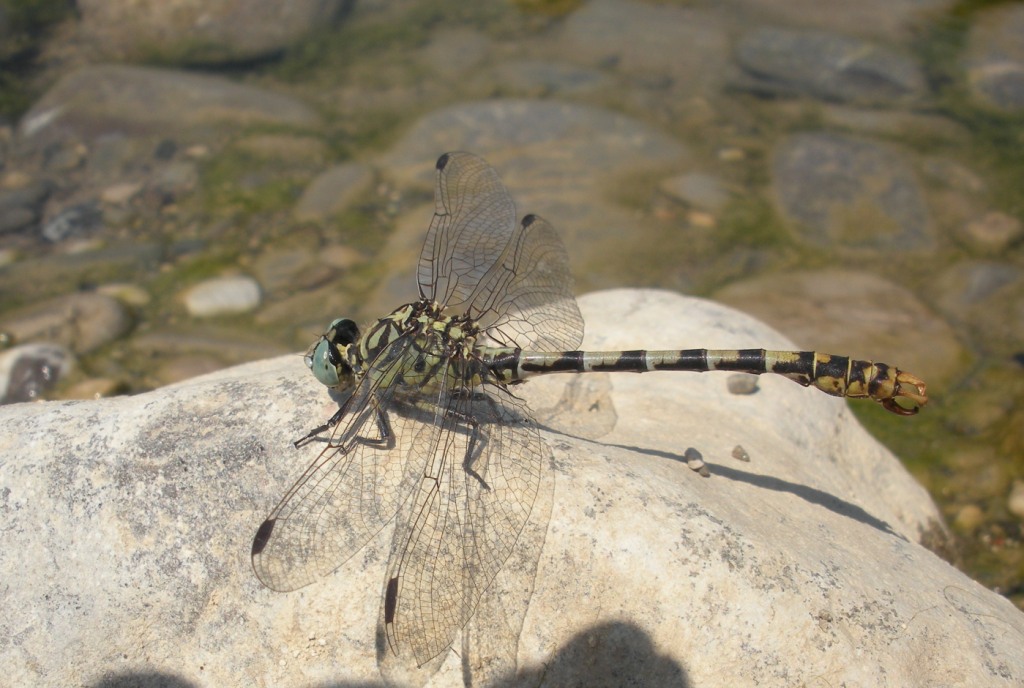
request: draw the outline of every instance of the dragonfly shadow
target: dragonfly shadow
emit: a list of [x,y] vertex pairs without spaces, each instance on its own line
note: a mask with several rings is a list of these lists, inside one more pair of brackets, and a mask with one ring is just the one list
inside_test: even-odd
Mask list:
[[[677,660],[657,650],[649,634],[639,626],[629,621],[615,620],[596,624],[578,632],[547,662],[540,665],[518,668],[513,675],[497,676],[482,680],[468,672],[464,661],[463,682],[464,686],[485,686],[489,688],[539,688],[543,686],[586,686],[590,688],[616,688],[627,685],[650,686],[657,688],[689,688],[693,685],[684,666]],[[386,685],[384,683],[340,681],[316,684],[313,688],[367,688]]]
[[[827,509],[839,515],[856,521],[903,540],[908,539],[893,529],[887,522],[872,515],[861,507],[822,490],[772,476],[761,475],[718,464],[707,464],[713,476],[746,483],[764,489],[779,492],[787,492],[808,502]],[[600,442],[605,446],[610,446],[655,457],[686,463],[687,459],[683,456],[670,452],[642,447],[605,442]],[[588,442],[594,441],[548,427],[544,427],[549,432]]]
[[765,489],[781,492],[788,492],[809,502],[827,509],[837,514],[859,522],[905,541],[906,537],[894,530],[887,522],[872,515],[859,506],[819,489],[773,477],[752,473],[721,465],[715,465],[711,467],[713,475],[719,476],[732,480],[743,482]]

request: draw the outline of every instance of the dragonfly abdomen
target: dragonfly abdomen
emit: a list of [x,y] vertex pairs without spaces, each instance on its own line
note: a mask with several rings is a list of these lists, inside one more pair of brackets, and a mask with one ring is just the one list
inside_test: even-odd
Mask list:
[[[813,386],[829,395],[853,398],[871,398],[881,403],[886,409],[902,415],[914,414],[927,400],[924,383],[913,375],[879,362],[866,361],[824,353],[749,349],[721,350],[690,349],[667,351],[634,350],[610,352],[573,351],[559,352],[524,352],[505,350],[491,359],[490,368],[506,381],[521,380],[534,375],[554,373],[685,371],[694,372],[723,371],[782,375],[804,386]],[[894,401],[899,397],[908,398],[915,406],[905,408]]]

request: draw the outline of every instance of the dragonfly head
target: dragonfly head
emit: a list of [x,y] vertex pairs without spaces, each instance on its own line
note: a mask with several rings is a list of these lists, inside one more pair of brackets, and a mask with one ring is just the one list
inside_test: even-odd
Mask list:
[[305,362],[319,382],[329,387],[343,390],[354,386],[354,371],[349,362],[349,347],[355,345],[359,337],[359,329],[355,322],[349,319],[336,319],[330,325],[327,330],[312,346],[304,357]]

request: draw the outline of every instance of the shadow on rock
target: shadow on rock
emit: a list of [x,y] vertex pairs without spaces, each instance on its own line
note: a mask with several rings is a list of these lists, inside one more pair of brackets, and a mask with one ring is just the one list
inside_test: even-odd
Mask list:
[[[684,667],[668,656],[658,652],[647,633],[637,625],[624,621],[612,621],[593,626],[577,634],[546,665],[521,668],[516,676],[496,683],[501,688],[533,686],[585,686],[589,688],[614,688],[622,686],[648,686],[656,688],[687,688],[691,685]],[[473,685],[468,679],[465,685]]]
[[197,688],[196,684],[172,674],[155,671],[139,671],[137,672],[126,672],[109,675],[90,685],[89,688]]

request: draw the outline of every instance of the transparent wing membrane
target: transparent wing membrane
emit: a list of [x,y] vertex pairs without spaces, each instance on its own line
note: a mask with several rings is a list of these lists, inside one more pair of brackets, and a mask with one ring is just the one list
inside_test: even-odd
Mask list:
[[381,622],[390,649],[399,656],[406,651],[419,666],[447,649],[473,613],[482,594],[507,560],[533,508],[549,454],[522,404],[505,393],[477,392],[470,395],[457,395],[447,400],[445,413],[432,426],[421,429],[412,450],[415,464],[426,467],[412,498],[402,508],[391,551]]
[[513,200],[493,169],[479,158],[467,153],[448,153],[438,161],[437,206],[419,263],[420,294],[456,312],[464,312],[502,346],[556,350],[576,348],[582,341],[583,321],[574,297],[568,255],[560,238],[551,226],[537,215],[528,215],[517,224]]
[[[408,496],[411,482],[406,466],[412,438],[423,421],[423,413],[410,405],[393,402],[394,390],[379,384],[386,375],[376,374],[364,377],[344,406],[345,415],[316,459],[286,494],[261,527],[253,546],[252,559],[257,577],[272,590],[285,591],[300,588],[333,571],[358,551],[394,517],[402,500]],[[401,365],[408,342],[397,342],[390,356],[382,356],[376,364],[379,373]]]
[[483,278],[510,245],[510,234],[516,222],[514,202],[495,171],[483,160],[470,154],[457,152],[443,155],[437,162],[437,178],[435,198],[435,214],[427,233],[419,264],[418,278],[420,295],[460,312],[468,303]]

